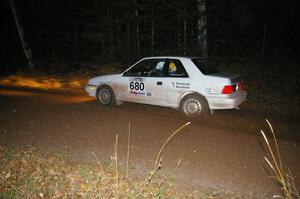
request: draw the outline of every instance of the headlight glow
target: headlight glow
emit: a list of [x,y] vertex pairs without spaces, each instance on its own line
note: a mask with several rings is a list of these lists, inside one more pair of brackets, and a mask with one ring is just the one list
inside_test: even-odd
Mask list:
[[94,85],[88,85],[89,90],[92,90],[90,91],[95,90],[96,86]]

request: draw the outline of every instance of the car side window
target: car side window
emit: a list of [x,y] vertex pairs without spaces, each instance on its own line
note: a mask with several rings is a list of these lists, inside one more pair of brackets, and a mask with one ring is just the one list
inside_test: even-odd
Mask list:
[[144,60],[138,63],[129,70],[123,74],[126,76],[130,76],[149,77],[163,77],[163,68],[166,62],[166,60],[156,59],[151,59],[147,60]]
[[168,71],[167,73],[169,77],[188,77],[188,75],[182,64],[179,60],[170,60],[168,64],[167,65],[167,71]]

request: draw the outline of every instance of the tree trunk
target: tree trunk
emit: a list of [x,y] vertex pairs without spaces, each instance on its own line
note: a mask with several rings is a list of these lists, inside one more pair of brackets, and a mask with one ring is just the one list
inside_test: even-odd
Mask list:
[[154,52],[154,32],[155,34],[154,25],[154,7],[153,3],[154,4],[153,0],[152,0],[151,7],[151,52],[153,56]]
[[78,47],[78,29],[76,26],[74,29],[74,48],[76,52],[77,52],[79,48]]
[[[113,30],[111,26],[111,23],[108,29],[108,36],[109,48],[109,52],[111,57],[114,57],[114,47],[113,34]],[[108,4],[107,9],[107,14],[108,18],[111,18],[112,20],[111,13],[111,8]]]
[[186,55],[187,45],[187,12],[185,3],[184,2],[182,6],[183,8],[183,54]]
[[206,27],[207,23],[206,10],[206,0],[197,0],[197,6],[199,18],[198,19],[197,27],[198,31],[197,42],[198,46],[201,50],[202,52],[202,56],[206,57],[208,56],[207,49],[207,31]]
[[13,15],[15,21],[19,36],[22,46],[23,50],[27,60],[29,66],[32,71],[34,70],[34,63],[32,58],[32,54],[28,44],[25,39],[24,34],[23,28],[20,23],[18,19],[18,17],[13,0],[9,0],[9,1]]
[[183,29],[184,33],[183,31],[184,40],[183,45],[184,53],[183,51],[184,55],[186,55],[187,43],[187,23],[186,19],[184,19],[183,26],[184,26]]
[[138,54],[139,56],[140,54],[140,36],[139,21],[139,17],[138,19],[139,15],[138,10],[138,5],[137,0],[134,0],[135,5],[135,9],[136,25],[136,46]]
[[180,49],[181,47],[181,23],[180,14],[178,14],[178,18],[177,21],[178,19],[177,24],[177,48]]
[[267,14],[265,21],[262,40],[261,52],[260,59],[263,60],[264,60],[265,56],[265,48],[266,38],[268,25],[271,12],[271,8],[270,10]]
[[127,62],[129,62],[130,50],[131,52],[130,43],[130,25],[128,21],[126,23],[126,29],[127,43]]

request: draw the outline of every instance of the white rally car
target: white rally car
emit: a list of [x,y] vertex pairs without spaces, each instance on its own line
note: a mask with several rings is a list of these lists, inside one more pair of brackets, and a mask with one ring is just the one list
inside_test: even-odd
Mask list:
[[111,106],[119,104],[122,102],[131,102],[170,107],[182,110],[187,116],[193,116],[208,113],[215,109],[232,109],[237,108],[246,98],[247,93],[242,88],[242,82],[239,75],[222,73],[209,65],[205,58],[173,57],[148,57],[142,59],[120,74],[101,76],[90,79],[85,87],[85,91],[91,96],[96,97],[100,104],[104,106]]

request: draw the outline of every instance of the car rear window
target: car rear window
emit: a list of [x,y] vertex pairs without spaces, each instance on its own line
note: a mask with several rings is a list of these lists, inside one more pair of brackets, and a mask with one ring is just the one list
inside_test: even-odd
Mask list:
[[201,59],[197,58],[196,58],[192,59],[192,60],[195,65],[204,75],[208,75],[213,74],[220,73],[220,71],[214,67],[213,67],[211,63],[206,60]]

